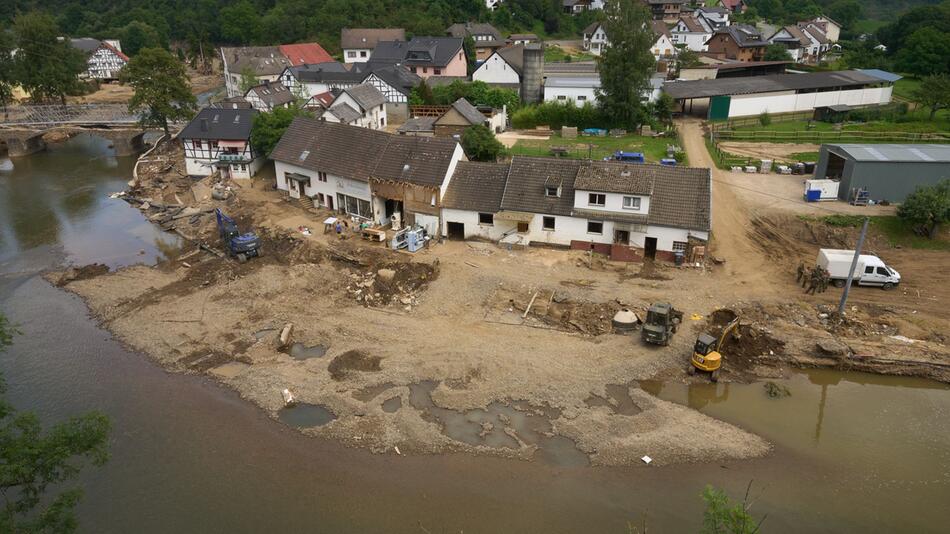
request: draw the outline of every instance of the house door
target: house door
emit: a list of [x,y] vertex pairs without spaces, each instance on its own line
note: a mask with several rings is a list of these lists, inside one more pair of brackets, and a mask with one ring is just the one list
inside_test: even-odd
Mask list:
[[629,244],[629,231],[625,230],[615,230],[614,243],[626,245]]
[[655,259],[656,255],[657,247],[657,238],[653,237],[645,237],[644,254],[644,258]]
[[291,178],[288,182],[288,190],[290,198],[300,198],[300,193],[299,189],[300,185],[298,181]]
[[332,211],[334,208],[334,198],[330,195],[326,195],[326,205],[328,209]]
[[465,236],[464,227],[464,223],[454,222],[447,222],[447,234],[449,239],[454,239],[463,240]]

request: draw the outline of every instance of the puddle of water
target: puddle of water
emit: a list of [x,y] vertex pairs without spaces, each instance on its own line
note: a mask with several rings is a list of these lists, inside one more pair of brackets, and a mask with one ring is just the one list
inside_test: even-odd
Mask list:
[[301,343],[293,343],[290,348],[290,356],[298,360],[306,360],[312,358],[316,358],[324,356],[328,348],[322,345],[307,346]]
[[423,412],[424,419],[441,423],[443,433],[453,439],[475,446],[518,449],[521,444],[538,446],[537,458],[551,465],[564,466],[585,466],[589,464],[588,456],[577,449],[573,441],[566,437],[554,435],[551,420],[559,416],[559,411],[548,407],[536,408],[523,401],[514,402],[510,405],[495,401],[485,408],[460,412],[436,406],[431,399],[431,394],[439,384],[433,380],[410,385],[410,405]]
[[399,410],[402,406],[402,401],[400,397],[394,397],[389,399],[382,404],[382,408],[384,412],[389,413],[394,413]]
[[303,403],[281,409],[278,413],[278,418],[287,425],[299,428],[309,428],[322,426],[336,419],[335,414],[323,406]]
[[641,413],[641,408],[634,403],[629,393],[629,388],[635,386],[620,384],[609,384],[605,387],[607,395],[607,399],[598,395],[592,395],[583,402],[589,407],[608,407],[614,414],[632,416]]

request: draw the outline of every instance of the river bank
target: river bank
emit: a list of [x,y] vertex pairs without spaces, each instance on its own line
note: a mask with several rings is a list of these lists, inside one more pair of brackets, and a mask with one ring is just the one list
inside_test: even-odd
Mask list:
[[[302,209],[269,189],[267,179],[228,184],[232,195],[225,201],[212,200],[209,180],[195,182],[183,176],[174,147],[154,152],[140,168],[140,182],[128,195],[150,220],[207,249],[188,250],[176,260],[69,280],[51,274],[50,279],[82,297],[100,322],[127,345],[147,354],[169,370],[209,374],[277,418],[293,421],[304,433],[331,438],[379,453],[439,453],[455,451],[529,459],[546,455],[556,462],[637,466],[648,455],[658,464],[750,458],[768,453],[768,442],[738,428],[654,398],[636,386],[639,380],[706,381],[704,376],[688,377],[685,372],[692,343],[700,332],[715,329],[714,313],[726,307],[742,317],[742,335],[730,346],[723,380],[740,382],[788,376],[788,367],[818,366],[949,379],[941,318],[929,314],[938,307],[924,303],[914,323],[892,320],[902,309],[857,302],[843,322],[829,319],[827,297],[788,299],[795,277],[752,288],[729,275],[730,263],[714,269],[678,269],[665,265],[589,264],[578,252],[538,249],[507,251],[490,244],[446,242],[410,257],[352,237],[342,241],[318,231],[326,214]],[[651,302],[669,300],[686,313],[687,323],[668,348],[644,346],[636,336],[612,334],[609,320],[620,307],[644,310]],[[221,207],[245,228],[256,228],[264,237],[265,257],[242,264],[206,251],[218,246],[212,208]],[[289,389],[304,406],[294,417],[283,408],[282,389]],[[295,347],[279,347],[278,332],[293,323]]]

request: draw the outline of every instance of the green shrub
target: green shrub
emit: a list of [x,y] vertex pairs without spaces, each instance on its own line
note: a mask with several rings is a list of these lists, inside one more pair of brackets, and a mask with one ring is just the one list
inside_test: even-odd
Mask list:
[[559,129],[563,126],[575,126],[580,129],[593,128],[607,128],[610,123],[600,110],[587,101],[582,107],[578,107],[572,102],[546,102],[533,106],[526,106],[518,110],[512,115],[511,122],[513,127],[517,129],[532,129],[543,124],[554,129]]
[[763,111],[759,116],[759,121],[760,125],[764,127],[768,127],[772,122],[771,116],[767,111]]

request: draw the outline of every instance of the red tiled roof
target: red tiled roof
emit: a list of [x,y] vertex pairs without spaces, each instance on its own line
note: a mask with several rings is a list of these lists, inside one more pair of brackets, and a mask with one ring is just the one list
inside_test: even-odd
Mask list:
[[332,62],[333,58],[327,53],[319,43],[304,43],[284,45],[279,46],[281,53],[295,66],[306,64],[317,64],[321,63]]

